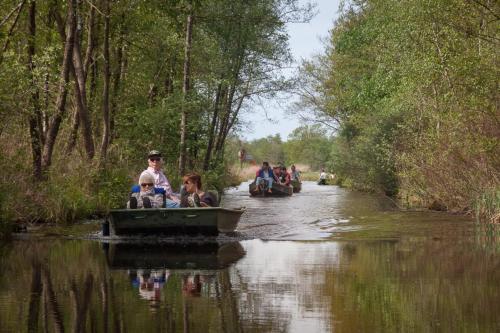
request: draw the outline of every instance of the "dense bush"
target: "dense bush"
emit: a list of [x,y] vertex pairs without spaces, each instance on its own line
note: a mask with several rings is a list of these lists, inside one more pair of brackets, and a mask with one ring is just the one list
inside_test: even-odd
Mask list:
[[333,27],[326,52],[302,66],[303,81],[307,83],[300,103],[331,121],[338,129],[330,163],[341,178],[354,187],[384,192],[390,195],[399,195],[414,204],[458,211],[474,210],[486,219],[498,216],[500,179],[500,132],[498,102],[499,73],[497,60],[499,44],[498,16],[499,2],[475,2],[460,0],[441,0],[428,2],[383,0],[345,1],[341,15]]

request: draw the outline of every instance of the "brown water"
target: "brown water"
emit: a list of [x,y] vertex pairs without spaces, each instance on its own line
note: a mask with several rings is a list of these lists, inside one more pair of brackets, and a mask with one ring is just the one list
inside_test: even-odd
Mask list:
[[[223,200],[226,207],[246,206],[247,210],[236,234],[206,241],[199,237],[181,243],[173,239],[148,239],[147,244],[134,240],[101,240],[92,233],[88,237],[22,236],[13,242],[0,246],[0,332],[305,332],[500,332],[500,240],[498,226],[478,226],[467,218],[432,212],[401,212],[389,201],[375,196],[346,191],[337,187],[305,183],[302,192],[289,198],[263,199],[247,197],[247,184],[229,191]],[[65,232],[73,235],[93,226],[81,226]]]

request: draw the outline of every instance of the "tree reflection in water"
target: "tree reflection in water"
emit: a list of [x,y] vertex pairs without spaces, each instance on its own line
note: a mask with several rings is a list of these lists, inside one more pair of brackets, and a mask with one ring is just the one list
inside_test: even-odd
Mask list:
[[[103,254],[99,244],[90,242],[39,241],[31,243],[16,242],[1,250],[3,269],[0,273],[0,282],[4,282],[7,276],[18,276],[7,287],[0,288],[0,296],[8,301],[8,307],[0,306],[0,332],[28,331],[83,332],[159,331],[178,332],[215,331],[240,332],[236,302],[228,284],[230,266],[246,254],[239,243],[197,245],[193,247],[182,245],[129,245],[113,244],[106,248]],[[25,324],[19,323],[19,318],[24,318]],[[144,255],[151,252],[150,258]],[[26,327],[20,330],[19,325]]]
[[[497,310],[500,306],[500,261],[498,239],[470,237],[457,238],[449,232],[439,234],[434,230],[429,237],[409,235],[397,238],[334,242],[263,241],[255,240],[243,242],[247,255],[239,243],[186,245],[159,244],[153,245],[111,244],[103,250],[100,243],[87,241],[25,241],[12,243],[0,249],[0,332],[70,331],[79,332],[224,332],[344,331],[348,332],[455,331],[490,332],[499,330]],[[450,230],[457,233],[460,225],[455,223]]]

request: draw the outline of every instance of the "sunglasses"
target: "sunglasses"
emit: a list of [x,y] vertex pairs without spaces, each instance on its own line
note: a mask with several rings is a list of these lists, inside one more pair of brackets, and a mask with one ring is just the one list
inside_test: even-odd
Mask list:
[[155,184],[151,183],[141,183],[140,185],[143,187],[147,187],[147,186],[151,187]]
[[149,158],[151,162],[152,160],[154,162],[155,161],[159,161],[162,159],[159,157],[153,157]]

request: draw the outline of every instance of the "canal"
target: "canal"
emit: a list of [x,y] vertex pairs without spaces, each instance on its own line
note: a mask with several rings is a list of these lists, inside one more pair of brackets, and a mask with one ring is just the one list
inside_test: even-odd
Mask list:
[[247,207],[237,232],[215,238],[148,238],[145,243],[134,239],[101,239],[91,224],[66,229],[63,237],[56,233],[16,236],[14,241],[0,245],[0,332],[355,332],[500,332],[500,227],[492,225],[479,225],[467,217],[427,211],[403,211],[387,198],[347,190],[334,186],[319,186],[312,182],[305,182],[301,193],[285,198],[252,198],[248,196],[248,182],[228,191],[222,200],[225,207]]

